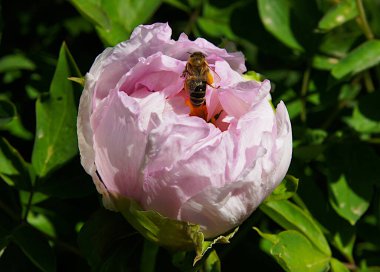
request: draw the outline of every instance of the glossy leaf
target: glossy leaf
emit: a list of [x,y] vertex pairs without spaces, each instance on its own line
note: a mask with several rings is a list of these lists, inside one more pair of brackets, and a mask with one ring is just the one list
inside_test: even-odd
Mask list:
[[95,0],[70,0],[76,8],[95,25],[99,35],[107,45],[115,45],[118,43],[127,39],[132,31],[136,26],[145,22],[149,19],[159,6],[162,1],[152,0],[143,1],[133,0],[129,0],[125,1],[121,0],[117,0],[107,1],[103,0],[99,1]]
[[36,113],[37,121],[36,134],[32,156],[32,163],[37,173],[40,177],[44,177],[52,171],[58,168],[74,157],[78,153],[77,146],[76,124],[77,112],[77,107],[74,95],[74,89],[72,83],[67,78],[72,75],[76,75],[81,76],[65,44],[63,44],[60,51],[58,62],[53,79],[50,86],[50,90],[48,94],[41,97],[37,100],[36,107]]
[[277,262],[285,271],[294,272],[303,272],[308,271],[313,272],[328,271],[329,265],[330,257],[321,252],[300,232],[293,230],[283,231],[276,235],[264,233],[258,229],[254,228],[259,234],[263,238],[271,242],[270,254],[274,257]]
[[281,183],[272,193],[265,201],[267,202],[269,201],[284,200],[290,198],[296,193],[298,186],[299,179],[296,178],[290,175],[287,175]]
[[331,266],[331,271],[334,272],[348,272],[350,271],[343,263],[338,260],[334,258],[332,258],[330,262]]
[[17,150],[11,146],[9,142],[3,138],[0,138],[0,177],[10,185],[13,185],[20,189],[29,190],[32,182],[31,177],[29,170],[29,166],[24,160]]
[[368,146],[357,142],[352,143],[338,144],[331,147],[327,152],[329,169],[328,176],[329,200],[335,211],[354,226],[357,221],[366,211],[369,207],[373,192],[373,184],[378,183],[380,179],[380,169],[378,166],[380,163],[380,159],[376,153]]
[[365,42],[353,50],[335,66],[332,70],[332,74],[335,78],[340,79],[348,75],[353,75],[372,67],[376,65],[380,62],[380,40],[373,40]]
[[322,252],[329,257],[331,254],[330,248],[318,224],[305,212],[300,208],[294,204],[287,200],[281,200],[279,201],[272,201],[264,203],[260,207],[261,210],[279,225],[288,230],[296,230],[300,232],[304,235]]
[[27,257],[42,271],[47,272],[56,271],[56,261],[54,253],[52,249],[49,245],[47,241],[38,233],[30,227],[25,225],[22,225],[13,231],[12,235],[15,242],[22,250]]
[[356,5],[355,0],[343,0],[329,10],[323,17],[320,21],[318,27],[323,30],[327,31],[332,29],[343,24],[348,21],[354,19],[358,14],[357,8]]
[[278,39],[286,45],[291,48],[301,51],[303,50],[301,46],[296,39],[292,32],[290,14],[291,7],[290,1],[286,0],[258,0],[258,5],[260,17],[262,22],[267,30],[272,34]]

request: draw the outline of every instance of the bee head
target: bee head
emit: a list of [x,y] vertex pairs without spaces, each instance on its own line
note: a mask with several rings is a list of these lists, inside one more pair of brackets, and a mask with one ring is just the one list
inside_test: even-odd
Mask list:
[[191,65],[196,66],[200,66],[204,64],[205,60],[205,54],[204,54],[201,52],[194,52],[193,54],[192,52],[189,58],[189,63],[190,61]]

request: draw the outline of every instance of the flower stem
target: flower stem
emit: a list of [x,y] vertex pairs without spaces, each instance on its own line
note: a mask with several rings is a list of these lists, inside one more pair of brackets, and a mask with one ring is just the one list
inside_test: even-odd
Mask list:
[[374,39],[374,36],[372,31],[368,23],[363,5],[362,0],[356,0],[356,4],[359,14],[360,23],[361,23],[363,31],[367,39],[370,40]]
[[8,215],[14,220],[17,221],[21,220],[20,219],[19,215],[16,213],[4,203],[3,203],[0,198],[0,208]]
[[301,120],[304,124],[305,123],[307,118],[306,101],[306,97],[308,89],[310,77],[311,70],[309,66],[305,71],[303,75],[302,85],[301,90],[301,102],[302,106],[301,111]]
[[27,217],[29,213],[32,203],[32,201],[34,193],[33,188],[30,192],[27,204],[26,206],[24,215],[22,219],[23,221],[27,222]]

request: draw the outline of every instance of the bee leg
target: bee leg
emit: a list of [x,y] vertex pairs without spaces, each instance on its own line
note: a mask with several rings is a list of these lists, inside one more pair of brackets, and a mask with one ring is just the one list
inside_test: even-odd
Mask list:
[[217,120],[218,120],[220,116],[223,111],[222,109],[221,111],[212,117],[211,118],[209,122],[210,122],[216,126],[216,124],[215,124]]

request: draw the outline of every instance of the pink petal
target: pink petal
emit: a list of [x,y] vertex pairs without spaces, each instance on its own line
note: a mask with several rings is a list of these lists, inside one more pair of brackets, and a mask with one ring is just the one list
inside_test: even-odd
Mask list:
[[135,29],[130,39],[117,45],[110,49],[106,49],[102,54],[98,56],[90,70],[89,74],[94,81],[96,81],[95,89],[94,106],[96,106],[98,102],[107,96],[110,90],[114,88],[121,77],[137,64],[141,57],[147,58],[149,56],[162,50],[168,45],[172,44],[171,37],[171,30],[168,24],[157,23],[149,26],[140,26]]
[[128,95],[137,96],[139,95],[134,92],[143,89],[150,91],[156,91],[163,92],[166,97],[173,96],[182,90],[184,85],[184,80],[181,76],[185,67],[185,63],[164,55],[159,52],[145,59],[144,58],[140,58],[139,62],[127,73],[122,77],[116,87],[116,89],[126,92]]
[[180,213],[180,220],[186,221],[199,224],[206,238],[211,238],[224,233],[242,223],[253,211],[260,203],[262,191],[260,187],[256,187],[254,183],[239,181],[239,182],[228,183],[224,187],[218,188],[214,187],[210,187],[202,191],[190,199],[182,205]]
[[[220,144],[221,138],[220,132],[212,125],[205,123],[202,119],[191,117],[184,117],[180,123],[163,126],[158,128],[150,134],[147,155],[145,159],[145,181],[144,186],[145,200],[143,206],[147,209],[153,209],[158,211],[164,215],[172,218],[176,218],[180,207],[187,199],[210,185],[219,186],[225,183],[225,163],[226,157],[225,146]],[[163,197],[165,195],[171,197]]]

